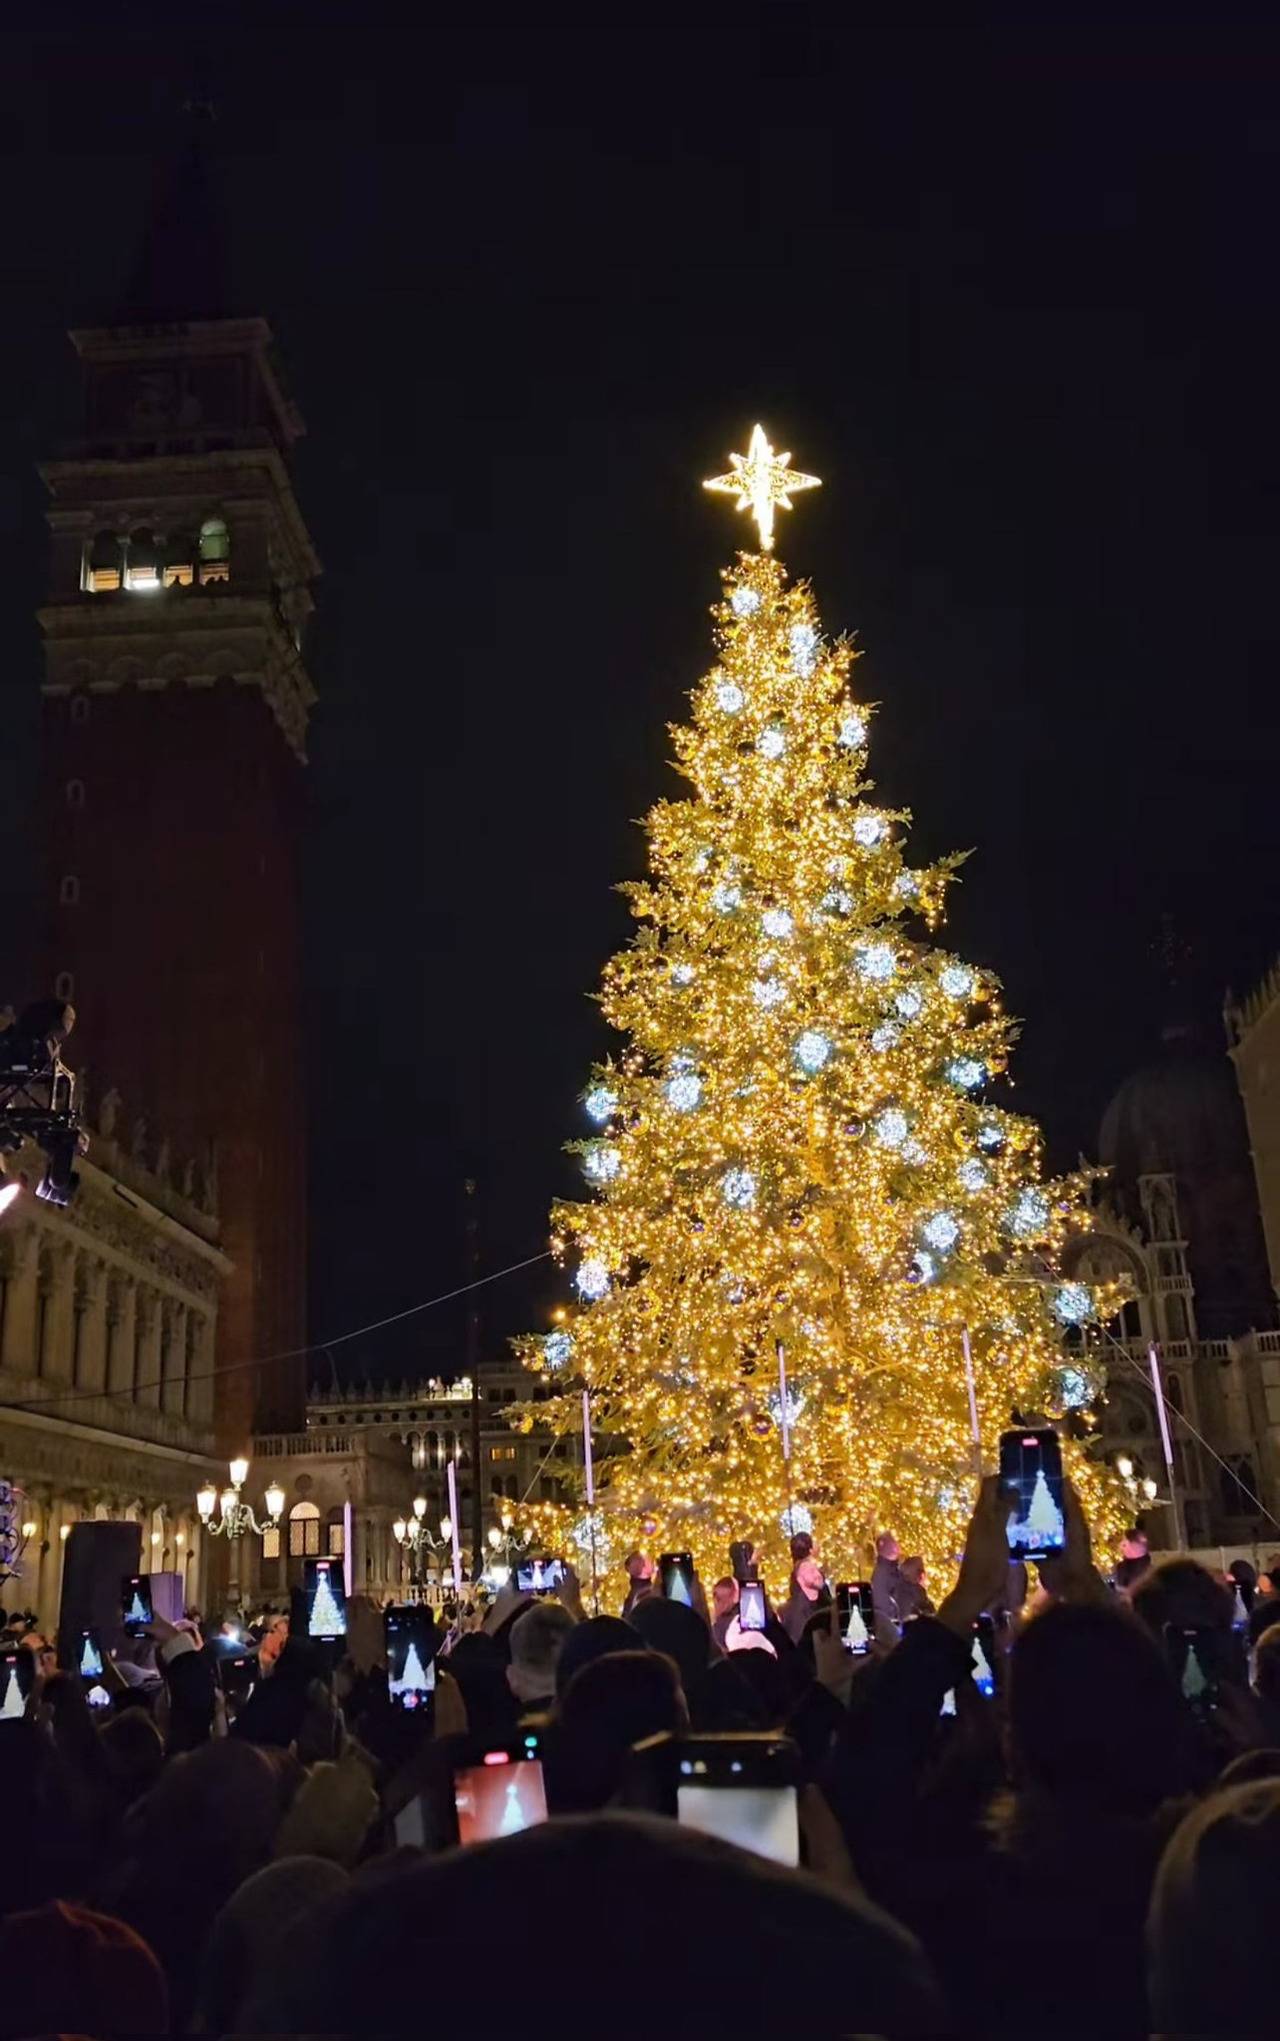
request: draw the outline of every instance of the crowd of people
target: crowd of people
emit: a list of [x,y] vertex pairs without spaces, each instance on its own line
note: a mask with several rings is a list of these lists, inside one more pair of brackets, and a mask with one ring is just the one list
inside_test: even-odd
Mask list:
[[[1276,2025],[1266,1950],[1280,1898],[1280,1554],[1263,1577],[1239,1561],[1228,1579],[1183,1556],[1154,1563],[1135,1532],[1104,1577],[1069,1488],[1066,1549],[1032,1575],[1009,1559],[1002,1492],[989,1480],[981,1488],[954,1587],[934,1607],[922,1569],[887,1532],[878,1540],[866,1650],[847,1649],[846,1616],[810,1537],[796,1536],[786,1591],[763,1594],[764,1624],[747,1623],[743,1586],[757,1584],[749,1545],[729,1547],[724,1576],[676,1597],[650,1554],[631,1554],[611,1613],[589,1613],[571,1567],[551,1594],[502,1593],[432,1629],[435,1681],[430,1708],[399,1708],[388,1680],[382,1611],[354,1597],[340,1650],[325,1652],[270,1613],[249,1640],[154,1619],[150,1644],[105,1666],[99,1706],[27,1616],[10,1615],[4,1638],[36,1661],[23,1717],[0,1722],[0,1773],[12,1864],[0,1910],[3,2034],[395,2034],[408,2030],[704,2034],[713,2019],[749,2035],[799,2027],[808,2035],[1264,2035]],[[765,1751],[793,1784],[801,1862],[702,1832],[651,1787],[663,1752]],[[536,1751],[548,1819],[531,1820],[511,1786],[516,1831],[459,1847],[430,1814],[456,1768]],[[972,1677],[979,1632],[994,1649],[994,1694]]]

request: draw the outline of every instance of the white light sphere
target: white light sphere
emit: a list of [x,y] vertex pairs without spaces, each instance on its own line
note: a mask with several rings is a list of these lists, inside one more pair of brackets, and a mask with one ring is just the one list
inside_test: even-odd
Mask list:
[[590,1256],[582,1262],[575,1277],[576,1286],[583,1298],[590,1302],[598,1301],[608,1292],[610,1281],[608,1268],[602,1260]]
[[909,1020],[918,1016],[922,1010],[924,1003],[922,994],[915,987],[906,987],[895,995],[894,1008],[901,1018]]
[[870,1039],[872,1049],[878,1053],[884,1053],[896,1046],[900,1039],[900,1031],[891,1023],[882,1023],[873,1030]]
[[730,882],[721,882],[714,890],[711,897],[713,906],[717,912],[725,914],[734,912],[741,905],[742,892],[740,887]]
[[920,889],[919,879],[916,873],[905,869],[895,878],[893,890],[896,897],[912,900],[918,897]]
[[544,1363],[549,1370],[557,1371],[565,1366],[572,1354],[573,1344],[571,1335],[563,1330],[555,1330],[545,1336],[543,1342]]
[[715,684],[714,695],[716,706],[722,711],[728,714],[737,714],[745,704],[745,696],[741,687],[729,678],[721,678]]
[[960,1226],[954,1215],[947,1211],[942,1211],[929,1218],[922,1227],[922,1235],[928,1246],[940,1253],[946,1253],[954,1247],[960,1235]]
[[799,1535],[810,1535],[813,1530],[813,1520],[812,1513],[806,1505],[800,1502],[793,1502],[782,1511],[779,1521],[782,1532],[789,1538]]
[[735,617],[744,618],[757,614],[761,606],[761,597],[758,591],[749,586],[741,585],[733,589],[730,599],[730,605]]
[[618,1176],[621,1164],[621,1153],[618,1148],[605,1144],[595,1144],[585,1151],[582,1160],[584,1172],[591,1181],[602,1184],[614,1181]]
[[794,1055],[797,1065],[807,1075],[817,1074],[826,1066],[832,1054],[832,1042],[826,1035],[817,1030],[805,1030],[796,1041]]
[[882,817],[871,814],[864,814],[857,817],[853,825],[853,835],[856,842],[863,848],[872,848],[882,841],[886,833],[886,826]]
[[988,1171],[980,1161],[970,1158],[962,1163],[957,1172],[958,1181],[963,1189],[971,1193],[977,1193],[986,1188],[990,1180]]
[[1094,1302],[1092,1292],[1088,1286],[1079,1282],[1065,1282],[1050,1293],[1049,1306],[1052,1315],[1064,1326],[1081,1326],[1094,1316]]
[[786,993],[785,986],[776,977],[762,980],[756,980],[753,985],[753,996],[756,1004],[766,1011],[775,1010],[785,1001]]
[[959,1057],[951,1061],[947,1067],[947,1076],[951,1083],[961,1090],[971,1090],[977,1088],[985,1081],[987,1074],[985,1065],[973,1057]]
[[1050,1219],[1050,1209],[1048,1201],[1042,1191],[1028,1186],[1020,1193],[1007,1217],[1008,1230],[1019,1238],[1038,1238],[1048,1231]]
[[874,1131],[877,1139],[882,1146],[894,1150],[900,1149],[908,1138],[909,1124],[906,1114],[899,1108],[889,1107],[880,1114],[874,1124]]
[[679,963],[672,967],[671,977],[674,983],[679,986],[684,987],[692,982],[695,974],[692,966],[686,963]]
[[1095,1388],[1089,1377],[1077,1368],[1065,1367],[1060,1372],[1058,1380],[1059,1399],[1063,1410],[1077,1410],[1085,1408],[1095,1400]]
[[949,997],[960,999],[968,998],[973,990],[975,976],[971,970],[961,964],[950,964],[944,968],[940,974],[940,983],[943,990]]
[[784,939],[792,933],[794,925],[792,916],[786,909],[775,907],[766,910],[761,918],[762,928],[767,935],[776,940]]
[[858,953],[858,968],[862,976],[873,982],[885,983],[895,975],[897,967],[896,954],[892,945],[887,943],[876,943],[863,946]]
[[822,898],[821,905],[824,911],[843,917],[851,913],[853,906],[852,896],[843,888],[833,887]]
[[849,710],[843,717],[838,730],[838,742],[843,748],[856,749],[864,743],[866,736],[866,725],[862,717],[855,711]]
[[787,748],[785,732],[776,725],[770,725],[763,730],[757,740],[757,750],[765,758],[772,761],[776,760],[784,754]]
[[687,1112],[695,1110],[701,1102],[703,1086],[701,1078],[693,1070],[679,1069],[669,1078],[664,1088],[667,1101],[676,1111]]
[[999,1151],[1005,1145],[1005,1134],[999,1123],[987,1123],[979,1129],[977,1137],[978,1145],[985,1151],[991,1153]]
[[813,625],[803,621],[792,625],[789,634],[789,644],[793,668],[802,677],[808,678],[815,669],[819,644],[819,633]]
[[589,1117],[598,1124],[603,1125],[617,1112],[618,1100],[616,1092],[604,1085],[598,1085],[591,1088],[583,1097],[583,1105]]
[[745,1210],[754,1204],[757,1185],[754,1173],[742,1167],[735,1167],[725,1172],[721,1182],[722,1195],[726,1204],[736,1209]]
[[907,1280],[914,1285],[922,1286],[933,1280],[937,1272],[934,1258],[927,1252],[920,1250],[914,1256],[908,1271]]
[[904,1161],[913,1166],[919,1166],[928,1161],[928,1152],[916,1137],[909,1137],[903,1145],[901,1152]]

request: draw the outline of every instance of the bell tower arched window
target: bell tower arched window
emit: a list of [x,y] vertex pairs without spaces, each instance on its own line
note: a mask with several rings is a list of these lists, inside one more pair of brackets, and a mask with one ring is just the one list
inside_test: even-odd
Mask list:
[[226,521],[219,516],[211,516],[201,523],[199,535],[199,576],[202,586],[213,582],[230,580],[230,537]]

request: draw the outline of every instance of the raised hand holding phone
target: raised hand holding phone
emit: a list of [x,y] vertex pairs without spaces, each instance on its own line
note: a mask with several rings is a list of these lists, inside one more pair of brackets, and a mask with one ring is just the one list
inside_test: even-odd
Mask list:
[[984,1477],[966,1537],[957,1584],[938,1610],[938,1620],[963,1639],[971,1638],[974,1621],[999,1596],[1005,1584],[1009,1563],[1007,1532],[1009,1500],[998,1475]]

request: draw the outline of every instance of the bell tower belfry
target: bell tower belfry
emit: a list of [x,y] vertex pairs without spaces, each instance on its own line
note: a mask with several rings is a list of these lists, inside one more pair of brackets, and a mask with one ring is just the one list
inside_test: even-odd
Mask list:
[[[42,988],[77,1005],[76,1062],[89,1068],[94,1096],[116,1090],[130,1120],[146,1121],[217,1172],[223,1246],[233,1265],[218,1313],[218,1362],[223,1369],[301,1346],[305,1337],[305,1147],[299,881],[301,802],[309,710],[315,698],[302,653],[318,561],[295,499],[287,462],[302,423],[272,367],[269,327],[259,318],[170,319],[73,332],[85,387],[84,437],[41,470],[50,495],[51,562],[44,631],[43,798],[45,861],[39,929]],[[305,1378],[301,1359],[258,1370],[238,1365],[216,1381],[215,1423],[227,1449],[246,1450],[252,1426],[299,1422]]]

